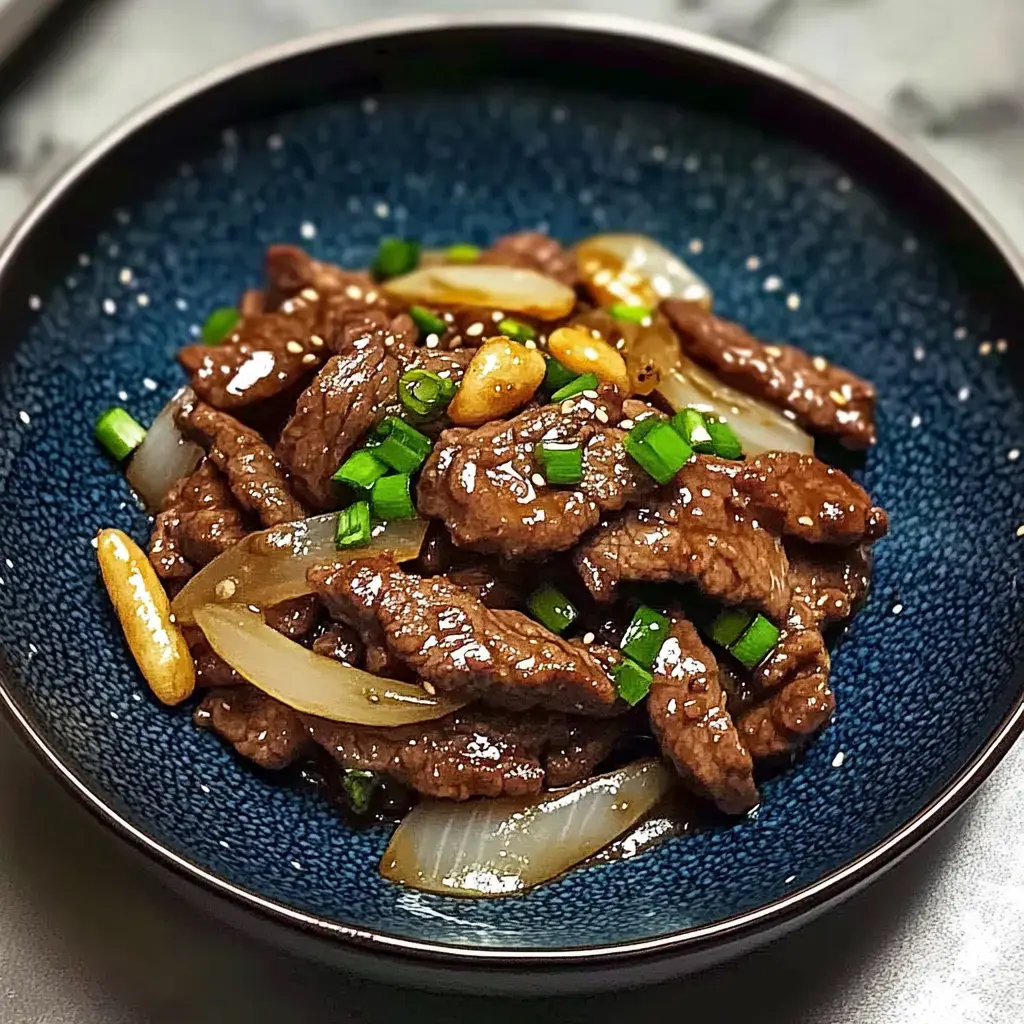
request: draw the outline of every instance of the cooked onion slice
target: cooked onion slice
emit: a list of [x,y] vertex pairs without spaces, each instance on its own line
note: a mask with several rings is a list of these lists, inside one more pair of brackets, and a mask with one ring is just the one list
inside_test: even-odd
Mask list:
[[195,619],[216,653],[250,683],[269,695],[300,712],[340,722],[378,726],[397,726],[439,718],[463,706],[467,702],[440,695],[431,697],[420,687],[379,677],[312,652],[266,625],[261,616],[240,605],[212,605],[196,609]]
[[158,510],[173,485],[193,472],[203,455],[202,447],[184,439],[175,422],[175,416],[185,401],[196,400],[190,388],[182,388],[164,407],[154,420],[143,442],[133,455],[126,474],[129,483],[142,499],[147,509],[152,512]]
[[605,306],[621,303],[655,308],[662,299],[673,297],[696,303],[710,310],[713,298],[711,288],[691,268],[654,240],[642,235],[620,234],[596,235],[579,243],[575,250],[580,273],[586,287],[597,302]]
[[522,891],[555,877],[595,853],[629,828],[673,787],[673,773],[658,761],[644,760],[568,788],[526,800],[478,800],[460,804],[434,800],[423,800],[400,824],[381,860],[380,871],[385,878],[423,890],[448,895],[474,897],[501,896]]
[[525,314],[544,320],[555,320],[567,315],[575,305],[575,292],[560,282],[532,270],[488,265],[462,264],[425,268],[387,281],[383,287],[386,292],[410,303],[481,306]]
[[172,609],[179,622],[186,625],[193,622],[196,609],[207,604],[237,603],[265,608],[310,592],[306,580],[307,570],[317,564],[342,562],[388,552],[398,563],[418,557],[427,528],[425,520],[395,521],[377,529],[368,546],[337,550],[335,543],[337,513],[330,513],[299,522],[289,523],[248,535],[212,561],[190,580],[174,599]]
[[754,455],[767,451],[791,451],[811,454],[814,448],[813,438],[776,408],[758,399],[746,395],[725,384],[681,354],[677,366],[662,372],[658,392],[676,411],[692,406],[703,412],[712,412],[725,417],[740,439],[745,455]]

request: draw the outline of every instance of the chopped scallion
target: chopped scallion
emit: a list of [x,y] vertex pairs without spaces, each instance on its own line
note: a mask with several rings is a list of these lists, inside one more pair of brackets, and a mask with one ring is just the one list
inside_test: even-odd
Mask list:
[[431,417],[444,411],[454,396],[457,389],[453,381],[434,372],[421,369],[413,369],[405,372],[399,380],[399,394],[404,407],[418,416]]
[[373,265],[373,271],[378,278],[385,279],[408,273],[415,269],[419,261],[420,247],[418,243],[408,240],[396,238],[383,238],[379,244],[377,253]]
[[637,324],[644,324],[649,323],[653,311],[646,307],[631,305],[624,303],[617,303],[609,307],[609,313],[615,318],[627,322]]
[[412,474],[423,464],[432,447],[431,439],[396,416],[388,416],[380,423],[374,433],[374,438],[379,442],[373,449],[373,455],[399,473]]
[[706,426],[714,445],[714,453],[724,459],[739,459],[743,457],[743,449],[738,437],[726,421],[712,417],[706,417]]
[[146,437],[147,431],[123,408],[115,407],[107,410],[97,419],[94,430],[96,439],[116,461],[122,461],[140,446]]
[[703,454],[715,454],[714,443],[703,416],[699,410],[692,408],[688,408],[674,415],[670,423],[678,433],[686,439],[694,451]]
[[536,339],[536,331],[529,325],[511,318],[505,318],[498,323],[497,328],[500,333],[505,336],[521,342],[531,341]]
[[660,484],[667,483],[691,457],[692,451],[689,445],[667,421],[653,416],[634,425],[624,440],[624,446],[628,454],[651,476]]
[[534,449],[543,467],[543,476],[549,484],[562,485],[574,484],[581,481],[583,468],[582,449],[578,442],[556,442],[552,441],[539,443]]
[[371,494],[371,501],[373,513],[377,518],[385,521],[394,520],[411,519],[417,516],[411,493],[411,477],[407,474],[397,474],[380,478],[374,483]]
[[482,251],[479,247],[469,243],[460,243],[450,246],[445,252],[445,256],[446,262],[463,264],[476,262],[480,256]]
[[434,334],[439,337],[444,334],[448,326],[441,316],[422,306],[414,305],[409,308],[408,313],[419,329],[421,338]]
[[729,649],[735,658],[748,668],[753,668],[762,662],[778,643],[780,632],[776,626],[761,614],[757,614],[738,640]]
[[203,325],[201,331],[201,337],[204,344],[212,346],[218,345],[228,337],[241,319],[241,315],[238,309],[233,307],[221,307],[210,313]]
[[529,598],[527,604],[532,615],[551,632],[561,635],[578,617],[578,611],[565,595],[552,585],[547,584],[537,589]]
[[546,368],[543,387],[550,392],[556,392],[572,382],[577,378],[577,374],[566,367],[552,356],[545,355]]
[[720,612],[709,629],[709,634],[714,642],[728,649],[740,638],[752,619],[751,613],[739,608],[726,608]]
[[335,540],[337,549],[365,546],[371,539],[370,508],[369,504],[365,499],[354,503],[339,513],[337,523]]
[[389,472],[389,467],[374,455],[372,451],[363,448],[351,455],[339,468],[332,477],[334,481],[346,484],[357,489],[369,489],[375,481]]
[[669,619],[665,615],[646,605],[641,605],[636,611],[620,642],[620,650],[644,668],[650,669],[668,636],[670,625]]
[[342,786],[347,800],[353,812],[359,815],[365,814],[369,811],[374,793],[380,782],[379,774],[371,771],[358,769],[345,769],[342,774]]
[[593,373],[586,373],[576,377],[551,395],[552,402],[560,402],[573,397],[585,391],[598,389],[599,383],[598,377]]
[[631,659],[627,657],[613,669],[611,673],[619,696],[633,707],[647,695],[653,682],[653,676],[649,671]]

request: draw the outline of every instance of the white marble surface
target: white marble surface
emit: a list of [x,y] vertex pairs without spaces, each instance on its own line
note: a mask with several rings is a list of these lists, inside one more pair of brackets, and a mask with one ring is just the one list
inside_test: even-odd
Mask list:
[[[1019,967],[1024,951],[1024,801],[1024,748],[1018,746],[980,796],[943,834],[845,907],[773,947],[697,979],[592,1004],[551,1001],[542,1008],[414,996],[341,978],[321,968],[278,957],[218,929],[162,888],[44,774],[4,727],[0,731],[0,1023],[71,1022],[106,1024],[153,1022],[389,1021],[407,1018],[413,1004],[418,1021],[458,1021],[485,1014],[500,1024],[527,1014],[566,1022],[640,1020],[669,1015],[783,1024],[1015,1024],[1024,1018],[1024,996]],[[1024,191],[1017,182],[1024,154],[1024,3],[1018,0],[561,0],[560,7],[630,13],[701,29],[750,45],[835,82],[921,139],[973,189],[1022,246],[1024,242]],[[0,230],[13,221],[51,172],[122,115],[168,85],[254,47],[333,25],[426,9],[543,8],[544,2],[369,0],[98,0],[58,32],[6,89],[0,119]]]

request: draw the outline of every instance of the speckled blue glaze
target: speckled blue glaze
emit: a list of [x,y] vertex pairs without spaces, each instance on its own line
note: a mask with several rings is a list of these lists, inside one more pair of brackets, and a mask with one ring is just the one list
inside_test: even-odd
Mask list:
[[[989,319],[936,250],[839,168],[807,151],[734,123],[656,104],[573,99],[560,106],[544,93],[496,91],[469,98],[367,99],[297,113],[206,139],[128,208],[111,210],[108,225],[57,278],[39,282],[29,325],[0,381],[0,638],[15,695],[78,773],[141,828],[192,862],[270,899],[355,927],[453,945],[547,949],[637,940],[719,920],[793,892],[842,865],[917,812],[976,748],[1016,695],[1024,632],[1024,604],[1017,590],[1024,518],[1024,466],[1012,452],[1024,443],[1024,406],[1005,373]],[[91,539],[100,526],[121,526],[142,542],[150,528],[118,472],[93,446],[90,429],[99,410],[119,401],[147,422],[183,380],[173,357],[208,312],[260,281],[262,250],[271,241],[299,241],[320,257],[350,266],[365,265],[381,233],[414,235],[429,246],[463,240],[479,243],[521,227],[541,227],[569,241],[605,228],[649,233],[686,258],[714,286],[718,308],[764,336],[782,338],[845,364],[879,385],[879,439],[862,479],[892,517],[892,535],[877,546],[875,590],[835,657],[838,718],[792,770],[767,783],[757,815],[732,827],[670,842],[639,860],[579,871],[522,898],[474,903],[418,894],[385,884],[374,872],[389,829],[353,833],[317,795],[267,783],[191,723],[188,711],[169,712],[150,698],[129,659],[96,573]]]

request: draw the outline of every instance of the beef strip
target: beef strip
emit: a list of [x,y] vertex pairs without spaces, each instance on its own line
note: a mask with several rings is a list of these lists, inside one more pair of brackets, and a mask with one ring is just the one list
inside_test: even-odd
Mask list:
[[[622,443],[625,433],[612,425],[619,419],[620,404],[614,389],[603,389],[597,399],[582,397],[570,402],[527,409],[508,421],[494,421],[474,430],[459,427],[445,431],[424,466],[418,486],[417,506],[421,514],[445,521],[457,546],[498,554],[508,557],[535,557],[568,549],[584,534],[597,525],[603,513],[616,511],[654,491],[654,481],[627,457]],[[579,441],[583,450],[583,474],[580,483],[570,488],[538,484],[535,477],[542,467],[533,450],[542,441]]]
[[739,496],[739,506],[744,507],[774,531],[809,542],[847,545],[882,537],[888,530],[888,517],[883,509],[873,506],[865,490],[839,469],[827,465],[813,456],[791,452],[768,452],[746,460],[735,473],[733,484]]
[[366,271],[349,271],[328,263],[317,261],[299,247],[290,245],[272,245],[267,250],[265,264],[269,305],[273,308],[307,290],[315,291],[316,297],[331,296],[342,296],[355,303],[382,308],[388,308],[387,299]]
[[243,519],[224,478],[210,460],[204,460],[194,472],[171,489],[155,519],[148,556],[161,579],[182,581],[246,535]]
[[257,514],[265,527],[305,518],[305,509],[291,494],[282,467],[270,448],[257,432],[225,413],[217,410],[202,402],[184,405],[177,417],[178,425],[186,435],[206,449],[210,461],[225,475],[233,496],[243,508]]
[[201,631],[196,627],[187,631],[190,650],[195,667],[197,687],[205,689],[225,688],[243,685],[246,681],[237,672],[215,652]]
[[573,559],[588,590],[599,601],[612,601],[620,581],[694,581],[707,594],[732,605],[753,605],[780,622],[785,617],[790,599],[785,551],[778,539],[751,517],[733,506],[732,465],[712,457],[696,456],[677,474],[671,493],[605,523],[578,546]]
[[717,317],[692,303],[669,298],[661,304],[661,309],[676,331],[686,353],[733,386],[793,414],[799,423],[812,432],[837,436],[846,446],[856,449],[866,448],[875,442],[874,410],[876,395],[873,385],[849,372],[792,346],[762,343],[739,325]]
[[309,750],[311,740],[307,727],[297,712],[252,687],[240,686],[229,689],[212,690],[201,702],[194,713],[194,722],[201,728],[212,730],[234,746],[237,752],[263,768],[281,769]]
[[501,237],[479,256],[478,263],[514,267],[535,270],[574,288],[580,279],[575,255],[562,247],[560,243],[541,232],[523,231]]
[[304,595],[267,608],[264,612],[264,618],[267,625],[291,639],[299,641],[308,637],[316,625],[319,607],[314,595]]
[[496,562],[482,560],[475,563],[451,569],[445,574],[449,581],[473,594],[481,603],[492,609],[510,609],[522,606],[525,595],[522,591],[521,580],[518,587],[510,573],[503,571]]
[[757,805],[759,799],[753,776],[752,761],[726,708],[727,695],[719,683],[716,661],[699,638],[693,625],[679,615],[673,615],[671,630],[652,667],[653,682],[646,702],[652,729],[664,752],[690,787],[697,793],[710,799],[726,814],[742,814]]
[[399,364],[395,351],[395,322],[403,330],[408,317],[392,318],[380,311],[375,311],[362,320],[348,324],[339,354],[332,357],[300,397],[293,415],[284,428],[277,449],[279,457],[290,472],[297,493],[311,506],[318,509],[327,509],[337,506],[332,476],[365,434],[382,419],[397,388]]
[[355,667],[362,667],[365,659],[365,647],[357,632],[352,628],[339,623],[330,623],[313,642],[312,649],[315,653]]
[[331,615],[382,641],[389,654],[409,668],[419,680],[439,690],[513,709],[536,707],[605,716],[618,710],[615,688],[603,664],[583,645],[558,637],[518,611],[488,609],[477,597],[442,577],[426,579],[402,572],[386,555],[340,564],[312,568],[307,575],[312,589],[327,605]]
[[312,738],[345,767],[386,773],[430,797],[459,800],[475,797],[522,797],[535,795],[544,788],[567,785],[588,777],[612,750],[625,731],[625,719],[590,719],[542,711],[529,711],[515,714],[473,705],[436,721],[392,728],[372,728],[309,718],[307,722]]
[[871,563],[870,549],[866,543],[846,548],[808,544],[791,540],[785,544],[790,566],[790,578],[792,593],[792,605],[788,623],[810,629],[849,618],[857,609],[865,597],[869,587]]

